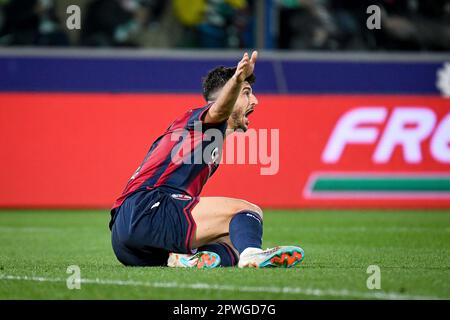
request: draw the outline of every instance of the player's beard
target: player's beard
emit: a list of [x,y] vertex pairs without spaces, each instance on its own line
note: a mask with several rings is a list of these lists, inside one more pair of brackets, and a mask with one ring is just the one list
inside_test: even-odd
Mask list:
[[246,124],[245,123],[245,116],[243,110],[238,110],[240,111],[235,111],[231,114],[230,118],[232,122],[231,128],[232,127],[234,131],[240,130],[244,132],[248,131],[246,130],[248,129]]

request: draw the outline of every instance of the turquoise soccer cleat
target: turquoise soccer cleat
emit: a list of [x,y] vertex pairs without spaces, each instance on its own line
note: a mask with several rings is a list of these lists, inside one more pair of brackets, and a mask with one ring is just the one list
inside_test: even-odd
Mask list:
[[169,267],[194,268],[200,268],[209,269],[214,268],[220,266],[221,260],[219,255],[213,252],[206,251],[202,251],[192,255],[188,254],[184,254],[172,253],[169,255],[168,264]]

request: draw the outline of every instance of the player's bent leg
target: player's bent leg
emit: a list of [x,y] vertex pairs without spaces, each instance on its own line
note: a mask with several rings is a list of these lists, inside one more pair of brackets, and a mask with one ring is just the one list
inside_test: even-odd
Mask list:
[[[191,212],[193,218],[197,225],[197,229],[192,240],[193,246],[199,248],[212,242],[218,242],[219,239],[229,235],[228,241],[232,244],[231,248],[236,249],[239,254],[247,255],[249,253],[260,252],[262,243],[263,225],[262,219],[263,215],[262,211],[259,207],[244,200],[220,197],[212,197],[208,198],[201,198],[198,204]],[[228,258],[229,254],[224,254],[225,258]],[[228,264],[235,264],[228,261]]]
[[282,267],[287,268],[292,267],[301,262],[304,257],[304,252],[302,248],[295,246],[283,246],[277,247],[263,251],[261,247],[262,245],[262,235],[263,231],[262,210],[258,207],[246,201],[230,198],[212,197],[210,198],[202,198],[197,206],[192,211],[192,215],[197,224],[197,231],[194,236],[193,243],[199,247],[206,242],[214,242],[218,239],[228,234],[233,247],[239,252],[239,267],[255,267],[259,268],[270,267]]
[[238,199],[223,197],[202,197],[194,208],[192,209],[191,214],[196,224],[196,231],[192,240],[192,247],[197,248],[207,244],[216,242],[221,238],[229,235],[230,229],[230,223],[236,214],[247,211],[253,212],[262,222],[263,212],[259,207],[247,201]]
[[[191,240],[192,247],[200,250],[196,254],[181,256],[173,253],[167,265],[176,266],[210,268],[225,264],[221,261],[218,262],[218,258],[223,259],[229,257],[216,242],[229,235],[229,240],[232,248],[237,250],[239,254],[239,267],[255,267],[259,268],[270,267],[292,267],[303,260],[304,253],[301,248],[293,246],[283,246],[263,251],[261,247],[263,230],[262,211],[259,207],[243,200],[220,197],[206,197],[200,199],[197,205],[191,210],[191,214],[196,224],[196,230]],[[229,266],[233,264],[228,262]]]
[[198,252],[194,254],[189,254],[171,253],[168,262],[168,266],[172,267],[205,268],[210,268],[218,266],[228,267],[237,265],[239,257],[238,251],[234,247],[229,237],[229,226],[234,217],[238,214],[246,212],[256,217],[260,222],[262,219],[262,210],[255,205],[243,200],[221,197],[202,197],[191,211],[191,215],[196,223],[196,230],[191,241],[193,248],[197,248]]

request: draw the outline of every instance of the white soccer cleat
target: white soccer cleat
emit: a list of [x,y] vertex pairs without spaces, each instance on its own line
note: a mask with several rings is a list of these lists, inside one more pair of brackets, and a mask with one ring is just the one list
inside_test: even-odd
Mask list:
[[252,250],[246,253],[244,251],[240,258],[238,265],[239,268],[244,268],[248,267],[259,268],[273,267],[290,268],[294,266],[302,261],[304,257],[304,251],[302,248],[294,246],[280,246],[262,251],[252,249]]
[[168,260],[168,267],[193,268],[203,268],[207,269],[214,268],[219,266],[221,262],[220,256],[214,252],[206,251],[202,251],[195,254],[186,254],[170,253]]

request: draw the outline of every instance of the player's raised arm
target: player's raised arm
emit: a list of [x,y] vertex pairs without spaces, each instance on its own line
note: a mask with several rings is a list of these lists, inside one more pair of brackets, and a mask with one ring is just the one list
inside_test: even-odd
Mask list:
[[208,111],[204,121],[207,123],[218,123],[228,119],[232,112],[237,99],[241,90],[242,83],[250,76],[253,74],[258,53],[254,50],[250,58],[247,52],[238,64],[236,71],[232,78],[225,84],[216,100]]

